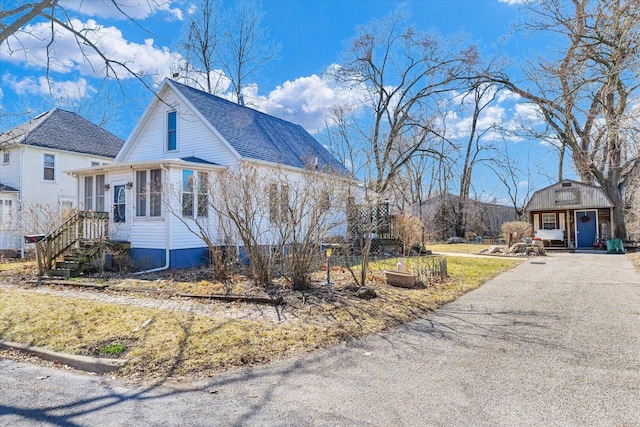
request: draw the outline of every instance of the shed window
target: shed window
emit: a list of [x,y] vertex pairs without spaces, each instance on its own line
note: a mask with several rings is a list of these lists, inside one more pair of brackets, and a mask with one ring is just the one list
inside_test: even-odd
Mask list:
[[542,229],[548,230],[552,230],[557,228],[556,216],[555,213],[543,213],[542,216]]

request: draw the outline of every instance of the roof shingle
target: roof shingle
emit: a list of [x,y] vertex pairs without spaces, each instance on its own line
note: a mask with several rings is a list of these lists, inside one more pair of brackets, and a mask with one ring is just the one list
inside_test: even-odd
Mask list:
[[310,164],[315,164],[321,170],[348,174],[347,169],[336,159],[314,138],[301,126],[280,119],[182,84],[169,79],[170,84],[185,97],[242,157],[302,168]]
[[87,120],[75,113],[55,108],[30,121],[22,124],[0,135],[0,143],[15,143],[73,152],[113,158],[117,155],[125,141]]

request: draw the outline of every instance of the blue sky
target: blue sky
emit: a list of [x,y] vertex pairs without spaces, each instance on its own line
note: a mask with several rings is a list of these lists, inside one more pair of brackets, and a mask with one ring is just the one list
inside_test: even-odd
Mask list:
[[[400,3],[392,1],[348,0],[263,0],[262,7],[264,14],[262,25],[281,46],[279,57],[251,81],[254,105],[266,112],[300,124],[313,133],[318,132],[331,105],[341,98],[337,87],[324,76],[323,72],[330,66],[337,63],[348,39],[354,35],[356,26],[366,24],[373,18],[381,18],[395,9]],[[101,25],[100,43],[116,57],[130,61],[134,69],[153,75],[156,82],[170,75],[169,62],[175,60],[175,43],[191,5],[190,0],[176,0],[157,2],[160,6],[145,0],[123,0],[129,13],[139,25],[121,19],[100,0],[60,0],[83,25]],[[538,42],[512,33],[512,26],[522,19],[517,0],[422,0],[404,2],[412,13],[411,21],[422,30],[436,29],[443,37],[463,31],[486,52],[494,52],[498,45],[515,65],[544,47]],[[65,109],[72,102],[82,114],[96,121],[98,115],[106,119],[105,127],[125,140],[153,95],[133,79],[126,79],[123,84],[128,97],[124,102],[117,102],[109,113],[95,107],[108,101],[94,70],[83,60],[72,40],[59,37],[54,47],[57,60],[50,64],[49,81],[53,82],[52,91],[68,101],[57,104]],[[0,45],[0,131],[54,106],[45,77],[43,42],[21,35],[20,44]],[[535,114],[512,98],[505,96],[502,104],[487,112],[484,120],[512,120],[516,117],[532,119]],[[511,153],[525,162],[528,155],[540,159],[548,155],[548,146],[535,142],[512,141]],[[504,191],[487,170],[479,170],[475,192],[504,198]],[[548,185],[549,178],[538,175],[536,186]],[[464,137],[464,117],[455,124],[460,126],[460,137]],[[6,0],[8,8],[18,0]],[[535,166],[535,159],[528,165]]]

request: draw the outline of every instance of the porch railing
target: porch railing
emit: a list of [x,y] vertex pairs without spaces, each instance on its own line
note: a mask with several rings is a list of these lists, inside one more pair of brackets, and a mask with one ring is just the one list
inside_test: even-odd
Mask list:
[[42,276],[52,269],[57,258],[72,248],[79,248],[80,244],[95,244],[99,242],[104,241],[108,238],[108,212],[79,211],[72,216],[56,229],[35,244],[39,275]]

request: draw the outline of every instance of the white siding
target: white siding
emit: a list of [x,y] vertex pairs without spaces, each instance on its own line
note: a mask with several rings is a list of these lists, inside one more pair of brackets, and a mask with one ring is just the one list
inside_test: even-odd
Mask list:
[[[175,93],[171,92],[163,95],[165,103],[159,102],[153,104],[149,111],[147,121],[141,124],[132,141],[127,142],[132,147],[123,158],[118,160],[121,163],[192,157],[197,157],[213,163],[228,165],[236,163],[238,159],[226,145],[213,133],[209,127],[184,104],[179,100]],[[167,113],[173,109],[177,112],[177,151],[166,151],[167,139],[166,133],[167,125]]]
[[131,247],[136,248],[166,249],[166,243],[167,233],[165,228],[166,224],[163,218],[145,219],[134,217],[130,235]]
[[[53,206],[60,202],[71,201],[74,207],[78,205],[77,196],[77,183],[75,177],[64,172],[68,170],[91,166],[92,162],[110,163],[111,159],[81,154],[29,146],[23,151],[22,168],[22,181],[20,186],[22,202],[32,204],[45,204]],[[44,153],[55,155],[55,177],[54,181],[43,180]]]
[[[171,249],[182,249],[202,247],[206,246],[205,242],[198,236],[189,230],[187,226],[182,220],[181,195],[181,191],[182,169],[172,168],[169,173],[171,181],[166,196],[166,202],[171,204],[171,209],[165,209],[165,216],[167,220],[171,222]],[[214,242],[218,242],[218,232],[215,213],[209,211],[208,221],[200,217],[199,221],[205,221],[202,223],[207,223],[210,231],[210,237]],[[193,220],[187,218],[183,218],[188,224],[194,225]],[[210,172],[210,179],[213,179],[213,173]]]
[[3,164],[0,156],[0,183],[18,189],[20,188],[20,172],[21,150],[19,146],[16,146],[8,150],[10,158],[9,164]]

